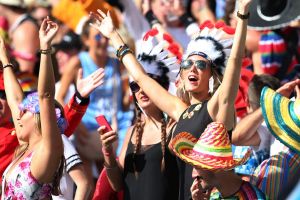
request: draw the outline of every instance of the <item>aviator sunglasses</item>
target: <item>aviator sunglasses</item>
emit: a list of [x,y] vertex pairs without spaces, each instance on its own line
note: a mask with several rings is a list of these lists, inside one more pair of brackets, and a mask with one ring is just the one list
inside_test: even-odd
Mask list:
[[196,61],[188,59],[183,61],[182,60],[180,67],[182,69],[189,69],[194,65],[198,68],[196,69],[203,70],[205,69],[208,68],[209,64],[206,61],[202,60],[194,60]]

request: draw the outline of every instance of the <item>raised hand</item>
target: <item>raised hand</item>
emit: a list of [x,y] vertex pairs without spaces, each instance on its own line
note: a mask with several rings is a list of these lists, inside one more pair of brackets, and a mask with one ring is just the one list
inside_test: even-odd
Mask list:
[[51,44],[51,42],[55,36],[57,32],[59,27],[58,24],[50,20],[49,17],[46,17],[43,21],[40,28],[39,33],[40,43],[41,49],[48,48]]
[[292,93],[295,89],[296,86],[299,85],[300,85],[300,79],[296,79],[296,80],[291,81],[285,84],[275,91],[288,98],[289,98]]
[[83,72],[81,68],[78,71],[77,79],[76,84],[77,91],[79,92],[82,97],[87,98],[90,94],[95,89],[99,86],[103,84],[104,80],[103,81],[104,75],[104,69],[102,68],[100,68],[85,78],[83,78]]
[[[248,12],[250,4],[252,1],[253,0],[239,0],[238,3],[239,4],[239,8],[240,10],[238,11],[244,12]],[[245,14],[247,13],[243,13],[241,14]]]
[[94,28],[96,29],[104,35],[105,37],[110,38],[115,29],[114,25],[113,24],[111,16],[110,17],[110,12],[108,11],[107,15],[99,9],[97,10],[98,14],[91,12],[90,13],[90,18],[94,19],[94,23],[89,24]]

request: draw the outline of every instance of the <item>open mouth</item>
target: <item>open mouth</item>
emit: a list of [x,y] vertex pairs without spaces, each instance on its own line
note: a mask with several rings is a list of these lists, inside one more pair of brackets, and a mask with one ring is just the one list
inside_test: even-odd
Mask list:
[[197,76],[193,75],[189,75],[188,78],[189,81],[191,82],[195,82],[199,80]]

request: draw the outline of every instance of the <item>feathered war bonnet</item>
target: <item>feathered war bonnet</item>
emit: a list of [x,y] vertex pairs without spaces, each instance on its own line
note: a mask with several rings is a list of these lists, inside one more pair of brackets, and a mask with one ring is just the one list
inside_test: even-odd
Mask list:
[[224,74],[225,69],[227,61],[229,57],[231,51],[231,47],[233,43],[233,36],[236,30],[226,25],[223,21],[218,21],[215,25],[210,21],[206,21],[200,25],[200,30],[198,34],[194,36],[192,40],[189,43],[186,51],[183,57],[185,59],[193,55],[197,55],[201,56],[205,58],[211,62],[213,68],[217,70],[220,74]]
[[[176,44],[171,36],[165,33],[161,33],[156,29],[152,29],[145,33],[143,40],[141,53],[140,51],[138,55],[138,59],[142,66],[146,72],[148,74],[157,81],[164,87],[168,89],[170,82],[175,82],[177,73],[178,74],[180,66],[180,61],[182,57],[178,44]],[[158,41],[155,37],[159,37],[159,34],[162,34],[162,40]]]

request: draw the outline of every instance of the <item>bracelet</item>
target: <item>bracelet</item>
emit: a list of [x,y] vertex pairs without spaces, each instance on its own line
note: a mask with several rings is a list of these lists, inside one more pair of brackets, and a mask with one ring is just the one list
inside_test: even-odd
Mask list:
[[8,67],[12,67],[10,68],[14,69],[14,67],[12,63],[8,63],[8,64],[3,65],[3,69],[7,68]]
[[119,60],[122,62],[124,56],[129,53],[133,53],[131,49],[130,51],[129,47],[128,49],[124,49],[120,54]]
[[102,151],[103,155],[109,157],[110,156],[112,152],[107,151],[106,148],[102,147]]
[[121,45],[118,49],[116,53],[116,55],[119,59],[120,55],[120,52],[124,50],[125,49],[130,48],[125,44],[123,45]]
[[249,11],[247,14],[242,14],[238,12],[240,11],[237,11],[237,17],[243,20],[249,19],[250,13]]
[[116,55],[121,62],[122,62],[123,57],[127,54],[129,53],[133,53],[131,49],[125,44],[121,46],[120,46],[118,50],[117,51]]
[[147,13],[146,11],[145,17],[151,27],[155,24],[160,23],[158,24],[162,24],[160,22],[154,14],[152,10],[150,9]]
[[54,52],[51,46],[49,49],[45,49],[45,50],[40,49],[39,52],[42,54],[52,54]]

